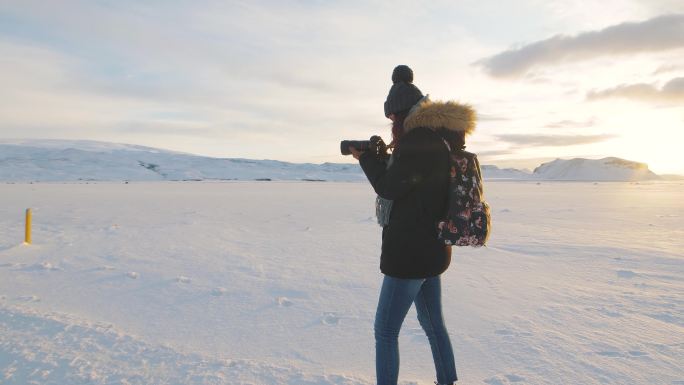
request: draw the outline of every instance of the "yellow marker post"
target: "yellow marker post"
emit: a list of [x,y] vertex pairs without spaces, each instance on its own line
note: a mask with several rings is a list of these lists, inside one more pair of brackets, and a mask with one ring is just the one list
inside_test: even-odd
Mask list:
[[32,214],[30,208],[29,207],[26,211],[25,232],[25,244],[31,244],[31,218]]

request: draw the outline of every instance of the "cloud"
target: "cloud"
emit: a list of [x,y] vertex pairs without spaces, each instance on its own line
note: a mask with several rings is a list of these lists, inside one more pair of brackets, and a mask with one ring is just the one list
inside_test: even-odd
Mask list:
[[678,77],[671,80],[664,84],[662,88],[658,88],[652,84],[641,83],[635,84],[625,84],[609,89],[589,92],[587,95],[587,100],[593,100],[611,98],[624,98],[643,101],[664,102],[684,102],[684,77]]
[[653,73],[653,75],[657,75],[665,73],[676,72],[684,71],[684,64],[666,64],[658,67]]
[[677,12],[684,12],[684,3],[680,0],[635,0],[635,2],[648,9],[658,12],[658,11],[662,12],[663,9],[666,9]]
[[640,52],[653,52],[684,48],[684,14],[668,14],[640,22],[627,22],[605,28],[601,30],[581,33],[575,36],[558,35],[548,39],[535,42],[518,48],[505,51],[488,58],[483,59],[475,63],[483,67],[486,72],[494,77],[513,77],[522,75],[534,67],[564,62],[577,61],[603,56],[619,54],[628,54]]
[[477,120],[481,122],[484,121],[508,121],[512,119],[501,116],[486,114],[478,113],[477,116]]
[[477,153],[479,157],[493,157],[505,155],[509,155],[514,153],[515,152],[509,149],[504,149],[502,150],[490,150],[478,151]]
[[531,134],[504,134],[495,136],[500,140],[521,147],[543,147],[547,146],[552,147],[562,147],[576,145],[596,143],[608,140],[614,138],[615,135],[608,134],[586,135],[553,135]]
[[582,121],[564,120],[550,123],[544,126],[546,128],[582,128],[591,127],[595,125],[596,119],[592,117],[592,118],[586,121]]
[[142,120],[116,123],[112,128],[112,132],[120,133],[146,135],[154,134],[171,135],[186,136],[211,135],[216,137],[220,137],[217,133],[218,129],[209,125],[205,122],[185,121],[157,119],[155,119]]

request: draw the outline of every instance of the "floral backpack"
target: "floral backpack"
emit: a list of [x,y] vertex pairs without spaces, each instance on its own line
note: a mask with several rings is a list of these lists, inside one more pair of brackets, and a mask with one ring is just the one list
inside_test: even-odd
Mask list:
[[491,229],[491,218],[489,205],[484,201],[483,186],[480,167],[476,155],[462,150],[453,151],[445,140],[450,153],[450,175],[448,205],[448,211],[446,217],[437,223],[438,237],[447,245],[480,247],[486,245]]

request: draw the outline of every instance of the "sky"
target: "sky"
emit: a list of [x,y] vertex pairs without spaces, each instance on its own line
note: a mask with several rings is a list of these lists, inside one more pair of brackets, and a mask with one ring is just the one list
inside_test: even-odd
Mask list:
[[407,64],[414,70],[414,84],[434,100],[453,100],[472,105],[478,113],[478,127],[466,144],[485,164],[532,169],[543,162],[559,158],[612,156],[647,163],[654,172],[684,174],[684,4],[682,0],[568,0],[354,1],[64,1],[0,0],[0,139],[80,139],[135,144],[216,157],[263,159],[314,163],[355,161],[339,154],[339,142],[344,139],[366,139],[375,134],[390,138],[389,120],[384,117],[383,104],[391,84],[391,70],[398,64]]

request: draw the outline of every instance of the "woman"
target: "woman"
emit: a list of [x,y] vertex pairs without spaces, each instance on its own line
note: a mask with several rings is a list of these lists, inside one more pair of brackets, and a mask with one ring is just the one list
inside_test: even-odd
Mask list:
[[[392,120],[393,152],[389,159],[370,151],[362,152],[350,147],[382,203],[378,221],[383,225],[380,269],[384,276],[375,319],[377,385],[396,384],[398,380],[399,362],[398,335],[404,319],[411,305],[415,304],[420,324],[426,333],[431,347],[437,378],[436,384],[453,384],[457,379],[452,348],[442,315],[440,275],[448,268],[451,258],[450,249],[437,238],[436,224],[445,215],[450,171],[449,148],[463,148],[465,135],[474,129],[475,113],[469,106],[450,102],[430,102],[412,83],[414,75],[408,66],[397,66],[392,73],[393,84],[385,103],[385,115]],[[389,211],[387,218],[382,219],[383,211]]]

